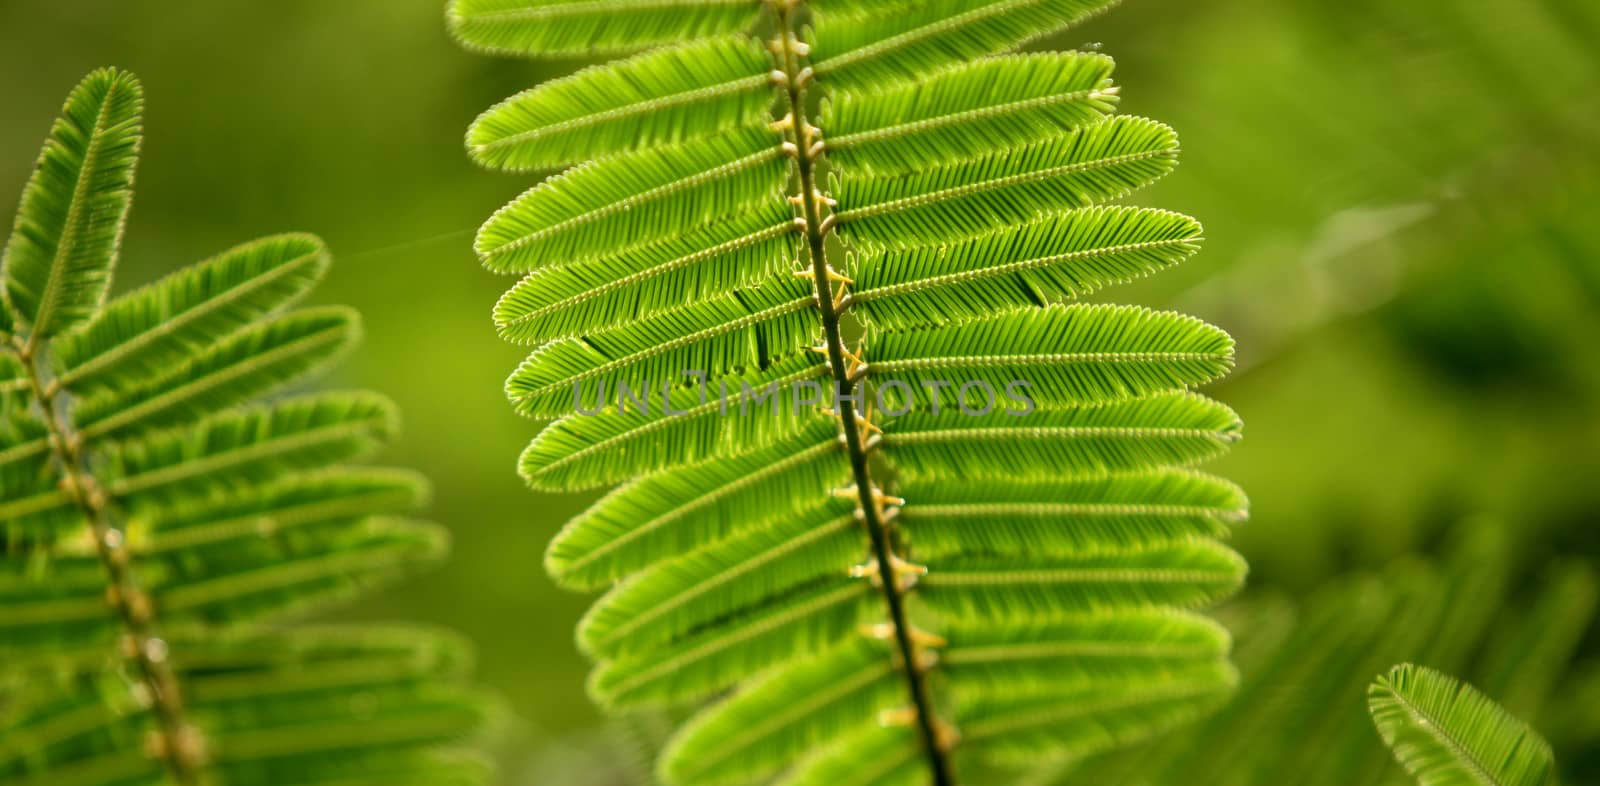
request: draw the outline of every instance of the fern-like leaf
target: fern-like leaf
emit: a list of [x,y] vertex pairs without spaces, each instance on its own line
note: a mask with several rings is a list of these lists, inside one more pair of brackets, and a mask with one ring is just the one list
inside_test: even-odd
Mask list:
[[811,43],[818,74],[847,85],[920,80],[946,66],[990,54],[1003,52],[1081,21],[1112,6],[1116,0],[935,0],[907,4],[896,13],[883,14],[869,20],[828,17],[824,3]]
[[909,172],[881,174],[846,168],[839,174],[837,188],[841,209],[836,215],[843,235],[871,240],[912,243],[970,236],[1029,222],[1044,213],[1089,206],[1123,196],[1166,175],[1176,166],[1177,138],[1172,129],[1155,121],[1134,117],[1115,117],[1025,145],[1003,148],[964,159],[954,159]]
[[835,458],[841,449],[833,426],[823,420],[816,420],[792,438],[734,460],[697,464],[651,475],[617,489],[567,525],[551,543],[545,565],[557,579],[578,589],[595,589],[672,556],[680,555],[763,524],[763,514],[777,519],[814,504],[819,497],[847,482],[850,474]]
[[[971,324],[914,331],[885,331],[873,349],[878,371],[904,382],[899,395],[885,402],[919,398],[917,406],[929,409],[936,395],[947,409],[959,408],[962,388],[978,382],[997,392],[1022,383],[1034,402],[1046,406],[1131,398],[1207,382],[1222,376],[1231,366],[1232,340],[1226,333],[1188,316],[1117,306],[1052,305],[1037,309],[1019,310]],[[1037,348],[1072,347],[1072,352],[1037,352]]]
[[760,13],[760,5],[749,0],[490,0],[456,0],[450,5],[449,22],[458,39],[472,48],[500,54],[538,56],[568,56],[628,53],[662,44],[738,32],[748,27]]
[[687,784],[729,784],[747,782],[776,773],[788,762],[829,741],[871,725],[863,721],[896,704],[904,690],[890,660],[891,651],[886,643],[857,639],[815,658],[805,659],[758,682],[714,712],[702,714],[687,724],[662,757],[661,768],[665,781]]
[[131,187],[142,135],[143,88],[131,74],[103,69],[90,75],[73,91],[52,131],[24,193],[13,232],[4,252],[5,298],[31,336],[47,339],[83,322],[102,305],[111,282],[111,271],[131,203]]
[[829,140],[830,155],[837,157],[842,165],[873,173],[914,171],[948,161],[971,158],[1005,147],[1029,143],[1100,120],[1116,104],[1116,92],[1111,83],[1112,61],[1105,56],[1080,53],[1041,53],[981,59],[936,74],[924,80],[887,89],[840,92],[818,119],[824,127],[843,131]]
[[294,303],[320,278],[330,261],[321,240],[307,235],[281,235],[245,244],[114,300],[83,329],[62,337],[53,346],[61,383],[89,393],[106,388],[149,379],[172,370],[216,339]]
[[1433,670],[1404,663],[1382,676],[1369,689],[1369,706],[1374,721],[1385,742],[1421,786],[1543,786],[1554,783],[1554,765],[1550,747],[1538,734],[1472,687]]
[[779,195],[787,172],[771,131],[759,129],[584,165],[550,179],[502,209],[480,230],[476,246],[487,267],[498,272],[525,272],[544,266],[563,266],[597,259],[642,243],[706,227],[721,218]]
[[325,367],[353,344],[360,330],[356,313],[340,307],[288,308],[319,279],[329,260],[319,239],[291,234],[257,240],[104,304],[130,194],[141,107],[137,80],[122,71],[98,71],[73,92],[27,191],[1,274],[20,319],[8,319],[0,356],[0,705],[0,782],[39,786],[250,784],[477,784],[487,778],[482,766],[454,749],[488,718],[484,700],[462,684],[467,655],[454,637],[417,630],[358,627],[283,629],[278,622],[390,581],[440,557],[447,537],[436,525],[407,518],[425,498],[425,484],[410,473],[340,466],[366,456],[393,435],[397,419],[391,403],[369,392],[273,396]]
[[466,46],[536,56],[629,55],[523,91],[485,112],[468,132],[469,155],[490,168],[523,171],[563,168],[496,213],[478,234],[477,253],[490,270],[523,276],[493,310],[500,335],[533,349],[505,386],[519,413],[550,421],[521,455],[521,472],[535,489],[580,490],[624,483],[562,529],[545,556],[551,574],[574,589],[610,588],[579,625],[579,645],[598,661],[589,689],[608,708],[681,705],[733,691],[683,727],[658,766],[668,784],[952,785],[964,773],[1035,757],[1079,757],[1142,739],[1212,708],[1235,684],[1224,635],[1181,612],[1230,594],[1244,578],[1243,561],[1217,541],[1246,514],[1240,489],[1191,468],[1222,453],[1240,434],[1235,413],[1192,390],[1227,373],[1234,348],[1226,333],[1185,316],[1069,301],[1177,264],[1197,251],[1203,231],[1194,219],[1161,210],[1107,204],[1166,175],[1177,164],[1177,135],[1156,121],[1120,116],[1111,58],[1089,52],[1015,52],[1020,46],[1104,11],[1109,0],[805,0],[787,3],[457,0],[450,8],[454,32]]
[[526,91],[485,112],[468,131],[468,146],[477,162],[513,171],[552,168],[621,153],[681,143],[736,128],[766,125],[771,96],[768,86],[769,62],[757,43],[743,38],[719,38],[658,50],[612,64],[597,66]]
[[495,319],[502,336],[518,343],[532,344],[573,337],[651,317],[670,310],[728,294],[740,286],[757,283],[783,268],[796,251],[795,226],[787,216],[757,209],[729,218],[703,230],[638,246],[583,264],[537,270],[527,275],[496,304]]

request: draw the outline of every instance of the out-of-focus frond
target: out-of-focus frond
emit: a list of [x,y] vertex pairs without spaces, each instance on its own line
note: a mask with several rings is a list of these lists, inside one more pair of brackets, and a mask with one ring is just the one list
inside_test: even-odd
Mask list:
[[21,308],[0,345],[0,655],[0,780],[25,786],[320,784],[414,786],[469,786],[486,781],[485,767],[458,747],[488,719],[488,705],[462,680],[469,657],[455,638],[408,628],[283,629],[270,624],[391,581],[442,555],[446,536],[436,525],[405,518],[426,496],[423,481],[407,473],[342,466],[388,441],[397,426],[393,405],[372,393],[335,393],[261,399],[306,379],[348,349],[360,332],[356,313],[336,306],[285,310],[319,279],[329,260],[319,239],[289,235],[257,240],[104,304],[131,189],[141,107],[137,83],[129,73],[99,70],[73,92],[28,189],[4,267],[8,299]]
[[1550,747],[1538,734],[1475,689],[1433,669],[1403,663],[1382,676],[1369,688],[1369,707],[1380,734],[1399,760],[1422,786],[1445,786],[1489,783],[1498,786],[1541,786],[1554,782],[1554,764]]

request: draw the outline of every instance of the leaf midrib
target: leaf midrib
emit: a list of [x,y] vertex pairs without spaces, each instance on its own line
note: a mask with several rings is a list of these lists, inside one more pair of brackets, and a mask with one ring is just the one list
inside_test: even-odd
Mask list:
[[752,5],[748,0],[693,0],[689,2],[682,0],[628,0],[624,2],[606,2],[602,0],[585,0],[578,2],[556,2],[533,7],[508,9],[497,11],[478,12],[470,15],[458,14],[457,19],[463,22],[473,22],[507,20],[519,21],[557,17],[596,12],[650,10],[704,6],[737,6]]
[[1085,640],[1043,642],[1030,644],[1002,644],[971,646],[953,646],[941,654],[941,662],[950,665],[1036,660],[1054,657],[1083,655],[1094,657],[1162,657],[1205,658],[1216,657],[1217,647],[1199,644]]
[[28,341],[28,347],[35,347],[42,336],[46,335],[56,312],[55,296],[67,267],[66,262],[76,248],[79,221],[98,162],[99,151],[107,130],[106,124],[118,90],[121,86],[121,80],[112,78],[102,99],[78,173],[62,232],[49,266],[45,286],[40,293],[38,311],[33,320]]
[[1021,584],[1068,584],[1108,582],[1181,584],[1199,582],[1233,581],[1233,574],[1221,569],[1215,571],[1154,568],[1082,568],[1058,567],[1045,569],[985,570],[946,569],[932,572],[922,578],[920,583],[929,586],[999,586]]
[[885,433],[884,438],[887,443],[905,445],[967,440],[1008,441],[1026,437],[1057,437],[1076,438],[1106,436],[1126,437],[1136,439],[1156,439],[1172,437],[1209,438],[1219,441],[1228,441],[1228,434],[1215,429],[1180,427],[1080,426],[1046,426],[1034,427],[1020,426],[965,429],[935,429]]
[[256,569],[214,576],[202,581],[179,583],[169,588],[153,587],[152,593],[163,612],[187,611],[213,603],[233,600],[256,593],[304,583],[331,576],[363,576],[402,569],[394,564],[384,562],[375,555],[384,554],[405,554],[417,548],[418,544],[410,541],[389,541],[359,544],[353,550],[270,564]]
[[816,63],[813,66],[819,75],[864,59],[868,59],[881,53],[914,44],[920,40],[934,37],[948,30],[959,28],[972,21],[1005,14],[1016,8],[1040,2],[1040,0],[1002,0],[1004,1],[985,5],[962,14],[945,18],[904,33],[869,44]]
[[[707,414],[725,405],[725,401],[715,400],[692,408],[675,417],[654,419],[642,425],[626,429],[602,440],[566,454],[542,467],[539,474],[546,474],[553,470],[588,457],[597,452],[603,452],[613,444],[629,440],[667,427],[685,419]],[[813,377],[826,369],[824,365],[816,365],[770,381],[782,385]]]
[[1233,509],[1220,505],[1213,506],[1148,503],[1075,503],[1038,501],[1034,502],[981,503],[917,503],[906,506],[906,515],[922,518],[989,516],[1056,516],[1061,515],[1114,517],[1119,516],[1164,515],[1202,517],[1229,520],[1237,519],[1238,515]]
[[875,203],[839,212],[836,220],[842,225],[883,214],[906,210],[930,203],[1029,182],[1033,182],[1151,159],[1176,157],[1178,150],[1164,148],[1105,157],[1029,172],[940,189],[884,202]]
[[708,339],[714,338],[803,310],[812,304],[810,296],[790,301],[691,333],[679,336],[673,340],[656,344],[645,349],[607,362],[580,372],[563,376],[558,380],[519,395],[513,399],[513,403],[520,405],[566,390],[572,385],[654,358]]
[[869,594],[870,588],[865,582],[851,581],[832,591],[809,600],[782,613],[768,617],[755,625],[741,627],[715,637],[635,674],[611,687],[609,691],[612,695],[622,695],[642,684],[646,684],[663,673],[672,671],[703,658],[708,654],[726,650],[793,620],[810,616],[820,611]]
[[486,262],[508,255],[528,246],[573,228],[596,222],[608,217],[717,179],[749,170],[783,155],[781,149],[774,147],[746,155],[708,170],[659,185],[602,206],[586,210],[483,251],[482,256]]
[[1214,688],[1180,685],[1164,690],[1145,690],[1133,692],[1113,699],[1103,699],[1096,701],[1077,701],[1039,710],[1002,715],[968,725],[964,730],[972,739],[982,739],[1003,734],[1015,729],[1048,722],[1066,720],[1111,710],[1121,709],[1162,702],[1198,698],[1216,693]]
[[210,473],[212,468],[241,465],[260,457],[292,452],[301,448],[320,443],[333,443],[344,439],[368,435],[387,419],[381,414],[376,413],[357,420],[341,421],[334,424],[265,441],[255,442],[226,452],[216,453],[194,461],[183,462],[147,472],[129,476],[110,485],[113,495],[121,496],[142,492],[154,487],[180,482]]
[[85,439],[111,434],[151,413],[158,413],[167,407],[192,395],[202,395],[205,391],[217,389],[283,359],[292,359],[301,353],[341,342],[346,336],[347,323],[332,323],[316,332],[261,353],[252,354],[244,361],[225,366],[208,375],[190,380],[159,395],[141,401],[128,408],[117,410],[104,418],[81,426],[79,431]]
[[636,527],[614,538],[605,540],[602,545],[585,554],[570,561],[564,573],[570,575],[630,543],[696,511],[717,503],[722,499],[789,469],[808,462],[825,453],[840,448],[837,438],[829,440],[768,465],[757,471],[741,476],[734,481],[710,491],[686,503],[660,513]]
[[1060,104],[1085,103],[1094,99],[1117,94],[1114,87],[1096,87],[1018,100],[1010,102],[966,109],[951,113],[838,136],[825,141],[828,151],[841,151],[853,146],[889,141],[905,136],[979,119],[1021,112]]
[[873,370],[910,370],[1021,365],[1107,364],[1200,361],[1227,361],[1229,353],[1221,351],[1163,352],[1147,351],[1107,352],[1094,352],[933,356],[873,362]]
[[865,302],[930,288],[941,287],[963,282],[992,278],[1022,271],[1066,263],[1151,250],[1191,246],[1200,241],[1195,237],[1179,237],[1170,239],[1121,244],[1039,257],[1003,264],[951,273],[858,291],[854,296],[857,301]]
[[1510,786],[1499,782],[1465,744],[1455,738],[1436,718],[1391,685],[1388,689],[1389,694],[1413,721],[1413,725],[1457,755],[1458,759],[1467,763],[1473,771],[1473,776],[1484,786]]
[[[751,246],[766,240],[794,233],[795,225],[791,223],[777,225],[730,240],[707,249],[701,250],[609,281],[599,286],[586,289],[579,293],[549,303],[501,323],[502,333],[506,332],[506,328],[515,327],[547,317],[556,312],[571,308],[618,290],[647,281],[652,278],[705,261],[723,254]],[[524,281],[530,280],[538,273],[530,273]]]
[[765,86],[770,78],[765,73],[683,91],[661,98],[640,100],[615,108],[547,124],[540,127],[472,146],[474,152],[496,150],[502,147],[524,143],[541,137],[596,125],[609,121],[634,116],[724,95],[737,94],[755,87]]
[[[246,463],[255,458],[279,452],[286,453],[321,441],[332,442],[370,432],[385,420],[380,413],[355,421],[343,421],[337,424],[278,438],[272,441],[254,443],[196,460],[182,462],[146,472],[130,475],[107,484],[109,492],[115,496],[134,494],[162,485],[181,482],[206,473],[213,467],[223,467]],[[5,517],[19,516],[61,507],[63,502],[70,504],[70,497],[60,490],[51,490],[0,504],[0,513]]]
[[152,534],[148,543],[143,545],[130,543],[130,549],[137,555],[159,554],[200,545],[258,536],[264,531],[274,532],[326,521],[344,516],[355,517],[366,515],[375,507],[394,499],[409,504],[412,498],[411,492],[398,489],[383,489],[329,500],[312,501],[290,506],[285,506],[266,511],[213,520],[181,527],[175,530]]
[[822,707],[894,673],[894,668],[888,658],[877,660],[873,667],[861,671],[825,690],[811,694],[803,701],[787,705],[782,711],[766,716],[761,723],[746,726],[737,734],[722,739],[714,749],[694,760],[696,766],[689,773],[702,773],[712,769],[726,759],[743,751],[746,746]]
[[[266,272],[243,281],[216,297],[206,299],[186,310],[175,315],[128,341],[112,347],[63,372],[60,378],[62,385],[69,386],[103,367],[175,333],[194,321],[231,304],[298,270],[303,263],[317,260],[321,251],[313,251],[284,262]],[[145,293],[134,293],[129,297],[135,297]]]
[[669,615],[698,598],[732,583],[739,578],[818,541],[847,530],[856,522],[852,515],[835,518],[821,525],[804,530],[785,540],[774,544],[762,552],[740,560],[680,591],[661,602],[652,604],[643,613],[631,615],[623,624],[614,626],[608,634],[596,640],[593,645],[596,650],[603,650],[637,630]]

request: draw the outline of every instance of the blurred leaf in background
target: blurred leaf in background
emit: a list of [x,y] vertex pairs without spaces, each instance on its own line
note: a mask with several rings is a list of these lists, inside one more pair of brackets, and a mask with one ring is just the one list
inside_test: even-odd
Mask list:
[[1249,437],[1225,467],[1252,493],[1254,524],[1240,536],[1258,584],[1285,580],[1303,588],[1337,572],[1415,549],[1462,514],[1499,513],[1524,533],[1517,543],[1593,536],[1563,529],[1557,521],[1593,520],[1600,508],[1594,489],[1576,478],[1592,475],[1600,455],[1600,354],[1590,349],[1600,337],[1600,225],[1592,219],[1600,205],[1600,104],[1582,97],[1600,92],[1600,58],[1588,44],[1600,30],[1600,10],[1571,0],[1314,4],[1219,0],[1144,15],[1138,2],[1097,29],[1119,56],[1131,103],[1164,107],[1185,141],[1185,166],[1149,197],[1204,217],[1217,269],[1193,265],[1167,293],[1180,308],[1227,327],[1238,338],[1244,371],[1224,391],[1251,424]]
[[[455,542],[449,564],[350,612],[359,618],[411,618],[448,625],[480,643],[480,677],[505,691],[525,727],[505,748],[520,751],[550,731],[580,728],[596,722],[581,685],[586,670],[569,633],[583,601],[556,591],[542,573],[541,554],[557,523],[584,507],[584,498],[531,498],[515,474],[515,458],[533,427],[506,409],[500,383],[521,352],[496,341],[489,313],[500,284],[479,269],[470,242],[482,215],[520,191],[525,185],[486,176],[462,154],[462,129],[483,106],[545,76],[536,66],[471,57],[459,51],[444,32],[442,3],[361,0],[210,4],[168,0],[0,0],[0,99],[14,118],[53,117],[65,92],[94,65],[113,64],[139,71],[146,83],[163,87],[149,103],[140,193],[115,289],[121,293],[242,238],[293,229],[322,235],[337,259],[315,301],[352,304],[367,317],[363,351],[323,382],[329,388],[368,387],[392,397],[405,415],[402,437],[385,457],[431,476],[436,489],[429,517],[447,524]],[[39,123],[0,123],[0,182],[23,183],[38,145]],[[19,193],[0,193],[0,215],[14,211]]]
[[[1237,542],[1252,564],[1252,595],[1303,594],[1350,570],[1374,570],[1409,552],[1430,552],[1463,517],[1484,512],[1505,523],[1505,556],[1530,576],[1555,553],[1595,560],[1600,537],[1600,265],[1600,5],[1586,0],[1350,0],[1341,4],[1258,0],[1135,0],[1048,47],[1102,44],[1117,55],[1129,113],[1159,114],[1182,133],[1185,164],[1143,199],[1202,217],[1209,237],[1205,260],[1118,296],[1182,309],[1235,332],[1244,370],[1219,391],[1252,424],[1243,445],[1217,469],[1250,490],[1255,510]],[[462,152],[461,130],[482,107],[570,68],[471,56],[449,42],[437,0],[203,4],[176,0],[0,0],[0,98],[16,117],[48,116],[80,73],[110,62],[167,87],[149,109],[150,144],[119,292],[237,238],[296,228],[325,236],[338,260],[319,298],[355,305],[369,317],[365,352],[331,384],[373,387],[397,399],[409,422],[393,458],[436,479],[435,517],[456,533],[450,565],[356,613],[421,618],[464,630],[480,644],[483,678],[508,694],[525,727],[512,741],[508,782],[535,782],[552,750],[574,750],[573,733],[609,738],[582,694],[583,666],[569,635],[584,600],[557,592],[539,568],[545,542],[587,499],[530,496],[515,476],[515,455],[536,429],[505,407],[499,383],[521,351],[494,340],[489,314],[500,284],[478,267],[470,248],[473,228],[527,184],[479,172]],[[1600,645],[1592,629],[1577,650],[1576,672],[1545,675],[1576,695],[1600,696]],[[24,181],[38,129],[0,125],[0,181]],[[623,757],[600,756],[591,782],[628,783]],[[1594,729],[1595,719],[1565,703],[1550,710],[1566,730]],[[1561,752],[1566,772],[1594,775],[1600,760]],[[15,209],[15,194],[0,194],[0,214]]]

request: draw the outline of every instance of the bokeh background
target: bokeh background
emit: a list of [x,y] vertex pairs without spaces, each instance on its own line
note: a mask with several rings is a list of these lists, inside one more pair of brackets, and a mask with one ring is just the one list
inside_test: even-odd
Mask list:
[[[1247,438],[1216,470],[1242,483],[1253,499],[1252,520],[1236,538],[1252,566],[1250,597],[1304,598],[1338,577],[1436,553],[1470,520],[1490,522],[1513,587],[1504,614],[1516,616],[1517,583],[1600,557],[1600,56],[1600,4],[1587,0],[1130,0],[1120,9],[1049,44],[1099,47],[1118,58],[1125,110],[1168,121],[1184,135],[1184,166],[1139,200],[1193,214],[1207,223],[1207,249],[1185,268],[1110,294],[1112,298],[1186,310],[1232,330],[1240,343],[1240,372],[1211,391],[1243,414]],[[149,94],[147,140],[119,291],[254,236],[291,229],[319,233],[338,260],[318,300],[356,305],[366,316],[366,343],[329,384],[378,388],[403,406],[408,428],[384,461],[422,469],[436,484],[431,514],[455,532],[451,561],[345,614],[419,619],[460,629],[479,642],[481,679],[506,696],[513,720],[500,743],[507,783],[630,784],[638,767],[616,738],[649,739],[657,730],[603,723],[586,699],[571,630],[587,599],[558,591],[542,572],[543,544],[587,499],[530,494],[514,474],[515,455],[537,429],[506,406],[500,383],[523,353],[495,338],[488,312],[508,281],[481,270],[469,248],[475,226],[533,181],[475,169],[461,149],[465,126],[489,104],[572,66],[480,58],[451,44],[437,0],[0,0],[0,215],[10,215],[60,98],[90,68],[115,64],[138,72]],[[1593,731],[1555,735],[1571,772],[1600,770],[1600,646],[1588,606],[1569,657],[1550,667],[1551,699],[1527,710]]]

